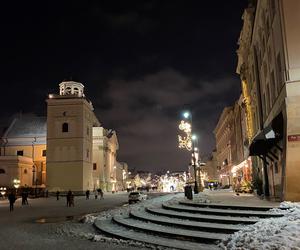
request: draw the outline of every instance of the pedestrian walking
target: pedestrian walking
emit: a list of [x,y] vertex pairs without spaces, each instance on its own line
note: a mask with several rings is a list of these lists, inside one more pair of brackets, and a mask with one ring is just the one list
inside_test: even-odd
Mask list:
[[29,204],[28,201],[28,196],[29,194],[27,190],[23,192],[25,192],[24,196],[25,195],[24,199],[26,199],[24,201],[26,206],[27,205]]
[[45,195],[47,199],[49,195],[48,190],[47,188],[45,191]]
[[60,193],[57,189],[56,196],[57,202],[59,199],[59,197]]
[[73,206],[74,208],[74,195],[71,191],[70,200],[70,207]]
[[11,213],[14,209],[14,204],[16,200],[16,196],[14,192],[12,191],[11,191],[8,196],[8,198],[10,206],[10,211]]
[[103,194],[103,192],[101,188],[99,190],[100,195],[100,199],[104,199]]
[[88,190],[86,190],[86,200],[88,200],[90,195],[90,191]]
[[66,196],[67,202],[67,207],[70,207],[71,205],[71,200],[72,192],[73,191],[69,190]]
[[94,195],[96,200],[98,196],[98,191],[96,190],[94,190]]
[[26,199],[26,193],[24,189],[21,194],[22,201],[22,205],[26,205],[25,201]]

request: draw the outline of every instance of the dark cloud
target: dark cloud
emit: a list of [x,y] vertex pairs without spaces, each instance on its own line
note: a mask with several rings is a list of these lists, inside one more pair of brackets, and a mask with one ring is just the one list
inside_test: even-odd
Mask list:
[[[194,127],[200,138],[199,143],[203,154],[206,154],[213,149],[212,131],[215,125],[218,114],[225,105],[228,105],[228,96],[235,97],[239,94],[239,81],[230,77],[206,81],[199,79],[191,79],[177,71],[169,68],[152,74],[146,75],[142,79],[128,80],[113,80],[109,81],[109,88],[106,94],[113,106],[109,109],[99,111],[100,119],[103,118],[104,124],[108,124],[117,130],[121,149],[119,153],[120,157],[126,159],[130,157],[131,165],[138,168],[142,167],[153,170],[162,168],[179,169],[186,165],[187,157],[188,153],[177,149],[178,145],[177,139],[178,129],[178,124],[181,118],[180,113],[184,108],[186,104],[192,104],[194,117],[193,118]],[[197,83],[198,88],[190,87],[193,81]],[[219,91],[225,94],[223,97],[219,95]],[[168,158],[171,165],[173,166],[168,166]],[[130,144],[130,148],[125,146]],[[176,112],[169,112],[171,110]]]

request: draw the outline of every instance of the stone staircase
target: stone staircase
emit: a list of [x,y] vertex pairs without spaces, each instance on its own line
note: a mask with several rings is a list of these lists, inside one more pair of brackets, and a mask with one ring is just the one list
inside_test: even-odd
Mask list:
[[267,211],[274,207],[265,207],[233,205],[227,205],[207,203],[196,203],[185,201],[174,203],[163,203],[159,208],[148,207],[141,210],[137,209],[130,211],[128,215],[124,216],[115,216],[110,219],[96,220],[94,226],[103,233],[111,236],[117,238],[142,242],[154,245],[178,249],[184,249],[188,250],[197,249],[218,249],[218,243],[229,235],[240,230],[247,224],[253,224],[262,218],[279,217],[284,215],[280,213],[272,213]]

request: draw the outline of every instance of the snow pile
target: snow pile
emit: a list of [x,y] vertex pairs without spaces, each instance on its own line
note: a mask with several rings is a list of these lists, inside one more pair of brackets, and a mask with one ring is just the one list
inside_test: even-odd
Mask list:
[[273,213],[282,213],[285,215],[283,217],[263,219],[253,225],[248,226],[225,239],[219,246],[223,249],[241,250],[246,249],[300,249],[300,203],[284,202],[280,205],[287,210],[273,209],[272,210]]
[[80,219],[80,223],[81,222],[89,224],[93,224],[96,219],[101,220],[105,219],[110,218],[117,215],[128,215],[131,210],[133,209],[144,210],[146,206],[147,207],[156,207],[160,206],[164,202],[178,202],[178,201],[183,199],[183,197],[184,197],[182,193],[176,193],[178,194],[173,194],[165,195],[137,203],[105,211],[102,212],[97,214],[89,214],[84,216]]

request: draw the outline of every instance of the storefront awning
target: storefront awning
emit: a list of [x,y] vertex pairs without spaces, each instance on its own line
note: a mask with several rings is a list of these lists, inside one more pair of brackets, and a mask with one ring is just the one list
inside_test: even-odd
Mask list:
[[274,146],[276,146],[279,141],[282,140],[283,136],[283,116],[281,112],[280,114],[275,117],[272,121],[271,124],[266,127],[253,139],[249,148],[249,155],[252,156],[258,156],[267,155]]

